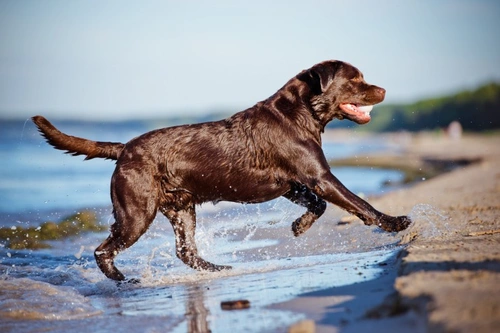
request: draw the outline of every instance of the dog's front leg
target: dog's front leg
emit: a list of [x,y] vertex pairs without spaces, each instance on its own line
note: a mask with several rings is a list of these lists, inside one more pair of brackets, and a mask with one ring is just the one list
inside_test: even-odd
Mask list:
[[351,192],[334,176],[329,171],[323,173],[321,179],[316,181],[316,184],[310,186],[316,194],[322,198],[357,216],[367,225],[376,225],[386,231],[391,231],[391,232],[404,230],[411,224],[411,220],[406,216],[401,216],[395,217],[387,215],[378,211],[368,203]]
[[285,193],[283,196],[294,203],[307,208],[307,211],[300,217],[293,222],[292,227],[293,234],[297,237],[309,229],[312,225],[324,212],[326,208],[326,202],[314,193],[303,184],[293,183],[289,192]]

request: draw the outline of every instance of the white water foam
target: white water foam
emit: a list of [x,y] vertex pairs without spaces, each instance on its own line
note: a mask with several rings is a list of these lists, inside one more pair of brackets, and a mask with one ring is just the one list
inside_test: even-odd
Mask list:
[[[248,275],[287,270],[303,269],[306,270],[315,270],[322,266],[334,264],[345,267],[356,267],[359,263],[367,258],[383,258],[388,255],[392,254],[393,250],[387,250],[374,251],[367,253],[345,253],[325,255],[315,255],[304,257],[295,257],[276,259],[269,259],[264,262],[260,261],[238,262],[225,262],[234,267],[229,270],[225,270],[218,272],[202,272],[194,271],[184,266],[170,267],[168,270],[158,271],[157,274],[149,275],[143,274],[141,281],[144,286],[157,286],[207,281],[211,281],[231,277],[238,277],[243,278]],[[343,280],[340,275],[336,277],[336,281],[333,285],[341,285],[353,283],[351,276],[347,281]],[[374,278],[371,274],[362,278]],[[295,283],[301,283],[296,280]],[[325,284],[332,284],[331,282]]]
[[26,278],[19,278],[17,279],[6,279],[0,280],[0,291],[0,318],[31,320],[35,319],[54,320],[63,320],[82,319],[102,314],[102,311],[96,309],[90,304],[89,299],[80,294],[78,291],[70,287],[56,286],[52,284],[44,282],[36,281]]

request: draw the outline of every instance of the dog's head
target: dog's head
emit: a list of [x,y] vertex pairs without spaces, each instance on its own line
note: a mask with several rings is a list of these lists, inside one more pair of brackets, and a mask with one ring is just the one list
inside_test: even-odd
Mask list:
[[364,124],[370,121],[370,112],[375,104],[382,102],[385,96],[385,89],[369,84],[364,81],[363,75],[357,68],[347,63],[333,60],[320,63],[307,70],[303,71],[297,75],[297,79],[306,83],[310,90],[310,103],[313,111],[324,127],[330,121],[335,118],[342,119],[346,118],[359,124]]

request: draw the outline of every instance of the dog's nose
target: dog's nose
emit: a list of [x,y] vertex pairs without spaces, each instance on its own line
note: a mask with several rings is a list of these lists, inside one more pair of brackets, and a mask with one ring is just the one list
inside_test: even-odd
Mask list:
[[386,90],[384,88],[378,87],[377,86],[378,90],[378,93],[383,97],[385,97]]
[[374,90],[377,97],[382,101],[385,97],[386,90],[385,89],[380,87],[374,86],[375,89]]

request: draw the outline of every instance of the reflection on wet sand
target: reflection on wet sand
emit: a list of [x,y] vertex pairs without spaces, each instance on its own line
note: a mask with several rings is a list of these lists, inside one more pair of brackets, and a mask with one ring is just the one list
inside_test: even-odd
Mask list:
[[206,308],[204,303],[205,299],[205,286],[200,286],[196,285],[188,289],[188,296],[186,302],[186,311],[187,331],[190,333],[202,333],[211,332],[207,318],[210,313],[208,309]]

